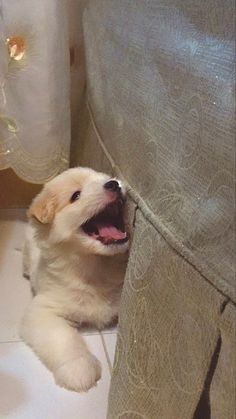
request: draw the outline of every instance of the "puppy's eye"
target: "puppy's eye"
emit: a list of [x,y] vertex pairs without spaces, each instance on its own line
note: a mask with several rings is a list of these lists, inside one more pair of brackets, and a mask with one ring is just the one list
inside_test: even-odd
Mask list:
[[79,191],[75,191],[77,192],[74,192],[70,199],[71,204],[72,203],[77,200],[79,199],[81,192]]

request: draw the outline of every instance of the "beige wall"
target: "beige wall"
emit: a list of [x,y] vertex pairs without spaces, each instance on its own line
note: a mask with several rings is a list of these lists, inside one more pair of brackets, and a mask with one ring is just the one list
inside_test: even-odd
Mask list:
[[28,206],[32,199],[38,192],[42,186],[40,185],[36,185],[28,183],[18,178],[15,174],[11,169],[8,169],[0,171],[0,208],[24,208]]

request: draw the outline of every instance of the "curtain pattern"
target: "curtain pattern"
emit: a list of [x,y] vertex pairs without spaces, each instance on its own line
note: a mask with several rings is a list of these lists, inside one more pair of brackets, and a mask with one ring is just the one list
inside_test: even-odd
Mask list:
[[42,183],[68,167],[69,161],[70,139],[70,38],[68,20],[69,13],[68,2],[61,0],[19,0],[0,0],[0,169],[11,167],[22,179],[36,183]]
[[[89,113],[93,120],[85,126],[84,148],[79,161],[88,162],[96,168],[105,167],[103,158],[107,156],[117,174],[123,176],[128,184],[129,195],[138,207],[133,221],[134,233],[121,301],[115,361],[112,376],[107,419],[232,419],[235,415],[234,366],[235,328],[235,226],[234,222],[235,196],[235,128],[234,19],[235,5],[232,0],[222,1],[157,0],[143,1],[131,0],[92,0],[87,2],[84,24]],[[98,137],[95,141],[92,129]]]

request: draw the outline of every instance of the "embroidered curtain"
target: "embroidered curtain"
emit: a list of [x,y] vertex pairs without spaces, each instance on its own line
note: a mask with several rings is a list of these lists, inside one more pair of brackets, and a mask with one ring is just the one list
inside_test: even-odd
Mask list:
[[[79,19],[82,2],[73,0],[69,1],[63,0],[0,0],[0,169],[11,167],[19,177],[30,182],[42,183],[68,167],[71,135],[71,103],[74,112],[78,111],[76,107],[80,93],[78,84],[81,80],[78,68],[71,71],[70,64],[75,58],[76,42],[77,48],[82,37]],[[71,91],[77,89],[77,98],[71,101]],[[71,89],[71,80],[73,85]]]

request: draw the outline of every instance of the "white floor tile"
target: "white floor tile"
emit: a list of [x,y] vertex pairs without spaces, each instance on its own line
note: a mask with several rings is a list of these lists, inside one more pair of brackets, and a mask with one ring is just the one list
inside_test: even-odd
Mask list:
[[106,333],[102,332],[104,342],[106,350],[107,353],[110,361],[111,366],[113,366],[115,353],[116,343],[117,338],[117,334],[115,333]]
[[29,283],[22,276],[22,254],[21,250],[23,246],[26,222],[25,224],[25,210],[0,210],[0,342],[13,341],[19,340],[18,331],[19,327],[19,323],[28,304],[31,298]]
[[20,342],[8,343],[0,343],[0,419],[9,419],[106,419],[107,402],[110,380],[110,376],[101,340],[99,335],[85,336],[88,345],[101,362],[103,369],[103,374],[98,386],[87,393],[81,394],[72,392],[62,389],[55,384],[51,374],[41,363],[29,348]]
[[27,222],[26,209],[10,209],[6,210],[0,209],[0,233],[1,231],[0,238],[0,261],[3,252],[3,256],[7,249],[12,248],[22,249],[24,241],[24,235],[26,223]]

